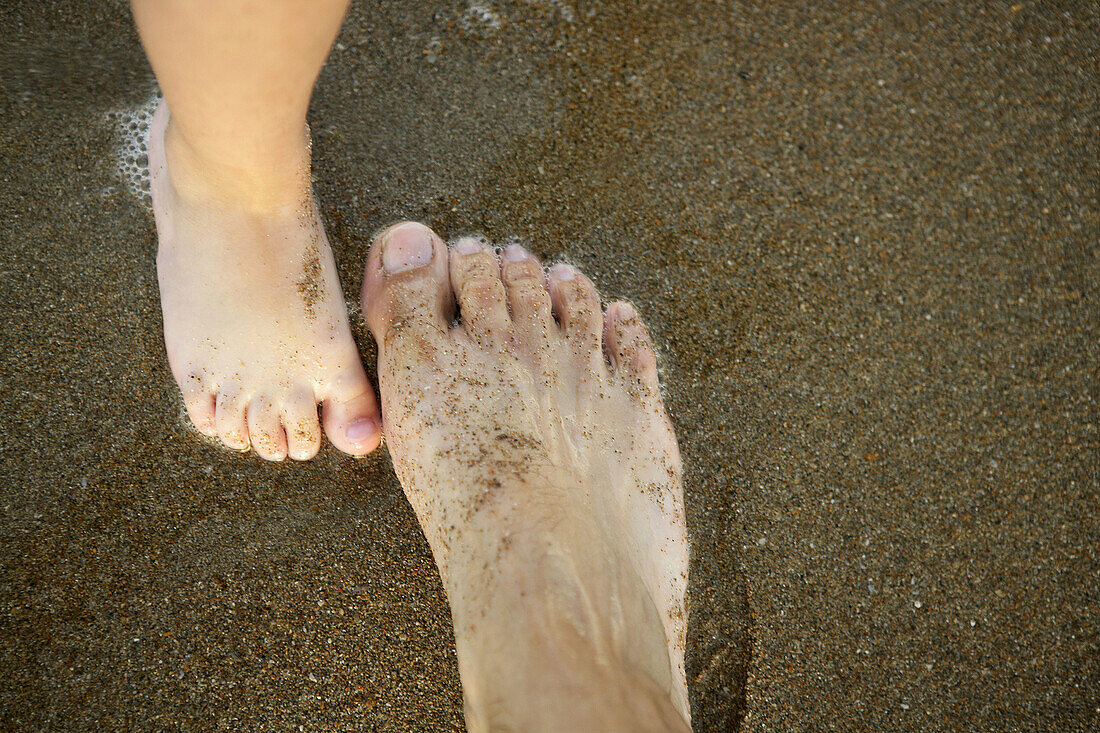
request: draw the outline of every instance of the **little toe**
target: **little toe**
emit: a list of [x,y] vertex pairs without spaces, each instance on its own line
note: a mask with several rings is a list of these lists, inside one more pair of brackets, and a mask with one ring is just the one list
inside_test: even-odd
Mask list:
[[512,321],[517,334],[540,345],[544,343],[553,325],[552,307],[545,274],[538,260],[520,245],[512,244],[503,250],[501,264],[501,274],[506,290]]
[[186,410],[192,423],[197,430],[207,436],[212,437],[217,437],[217,429],[215,423],[215,396],[199,374],[191,373],[179,383]]
[[321,434],[317,411],[317,401],[313,388],[308,385],[298,385],[292,389],[282,405],[282,421],[285,431],[289,457],[295,460],[304,461],[313,458],[319,450],[321,442]]
[[392,340],[406,334],[415,334],[422,338],[428,333],[446,334],[453,315],[454,303],[449,280],[447,250],[445,244],[430,228],[415,222],[403,222],[387,229],[375,240],[367,260],[361,297],[365,318],[379,346],[381,358]]
[[272,399],[264,394],[252,398],[247,410],[247,421],[251,446],[257,455],[266,460],[273,461],[283,461],[287,455],[287,443],[281,420],[280,410]]
[[609,304],[604,320],[604,347],[613,372],[649,390],[657,391],[658,387],[657,363],[654,349],[647,331],[634,307],[625,302],[619,301]]
[[603,323],[603,316],[598,294],[592,282],[574,267],[567,264],[557,264],[550,269],[548,275],[549,290],[554,314],[557,318],[565,335],[574,345],[580,355],[587,357],[599,357]]
[[215,413],[215,423],[218,436],[226,446],[239,451],[247,451],[250,445],[246,420],[247,396],[239,386],[230,384],[219,388],[216,400]]
[[325,396],[322,409],[324,430],[330,441],[337,449],[354,456],[361,456],[371,452],[380,444],[381,436],[378,404],[373,389],[359,365],[357,375],[353,373],[333,386]]
[[460,319],[467,334],[477,341],[486,342],[499,341],[509,333],[511,325],[504,286],[501,280],[500,264],[495,254],[483,242],[471,237],[466,237],[456,241],[450,253],[450,279],[459,307]]

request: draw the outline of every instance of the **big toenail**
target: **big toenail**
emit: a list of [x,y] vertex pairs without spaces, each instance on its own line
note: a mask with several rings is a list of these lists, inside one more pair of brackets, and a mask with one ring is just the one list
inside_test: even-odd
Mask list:
[[345,430],[345,434],[348,440],[358,443],[365,440],[378,432],[377,422],[370,418],[364,418],[348,425]]
[[396,273],[426,265],[432,260],[434,250],[429,231],[422,227],[416,227],[415,231],[410,227],[396,230],[391,233],[383,243],[382,252],[382,262],[384,270],[388,273]]
[[558,264],[551,268],[548,275],[555,280],[566,281],[575,279],[576,275],[576,270],[572,266],[565,264]]
[[482,250],[482,247],[479,241],[473,238],[464,238],[455,243],[455,250],[458,254],[465,255],[473,254]]
[[503,256],[506,261],[521,261],[527,259],[527,251],[522,246],[515,244],[511,244],[504,249]]

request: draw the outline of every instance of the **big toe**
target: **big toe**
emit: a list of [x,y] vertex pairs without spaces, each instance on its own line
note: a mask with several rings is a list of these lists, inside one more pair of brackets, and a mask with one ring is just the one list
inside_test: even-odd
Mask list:
[[392,348],[400,348],[394,342],[410,335],[420,340],[426,336],[446,334],[455,308],[449,280],[447,249],[442,240],[427,226],[414,222],[403,222],[387,229],[375,240],[367,261],[362,293],[363,310],[367,322],[378,344],[380,362]]
[[365,455],[377,448],[381,441],[380,414],[374,392],[360,364],[356,361],[330,388],[325,397],[322,410],[324,429],[330,441],[337,449],[354,456]]

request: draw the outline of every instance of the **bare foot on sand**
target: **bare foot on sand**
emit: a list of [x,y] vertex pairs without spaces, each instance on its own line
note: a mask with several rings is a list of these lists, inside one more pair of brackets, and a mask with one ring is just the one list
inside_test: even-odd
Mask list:
[[689,713],[684,671],[685,607],[688,555],[677,444],[659,394],[654,354],[647,333],[630,305],[613,302],[604,314],[592,282],[569,265],[554,266],[547,276],[533,256],[514,244],[499,256],[472,238],[458,241],[451,251],[425,226],[406,222],[384,232],[371,250],[363,288],[364,313],[379,345],[379,375],[387,441],[398,476],[434,553],[452,609],[470,730],[687,730]]
[[196,158],[183,142],[173,136],[164,102],[155,114],[148,143],[151,189],[159,241],[157,260],[167,352],[172,373],[180,387],[191,419],[198,430],[239,451],[251,448],[265,460],[308,459],[316,455],[321,439],[317,405],[322,401],[325,433],[336,447],[355,456],[371,452],[380,441],[378,407],[353,340],[333,258],[314,202],[309,175],[309,144],[305,131],[297,160],[287,161],[285,176],[257,181],[238,171],[217,169]]

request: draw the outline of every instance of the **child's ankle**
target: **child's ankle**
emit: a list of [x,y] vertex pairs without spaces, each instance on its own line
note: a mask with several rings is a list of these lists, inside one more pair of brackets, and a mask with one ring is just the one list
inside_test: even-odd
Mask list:
[[310,150],[308,133],[303,130],[300,144],[290,141],[278,146],[273,146],[263,155],[229,151],[199,150],[169,124],[164,141],[169,176],[177,193],[194,201],[211,201],[222,205],[229,204],[253,213],[273,213],[289,208],[298,208],[311,194],[310,167]]

